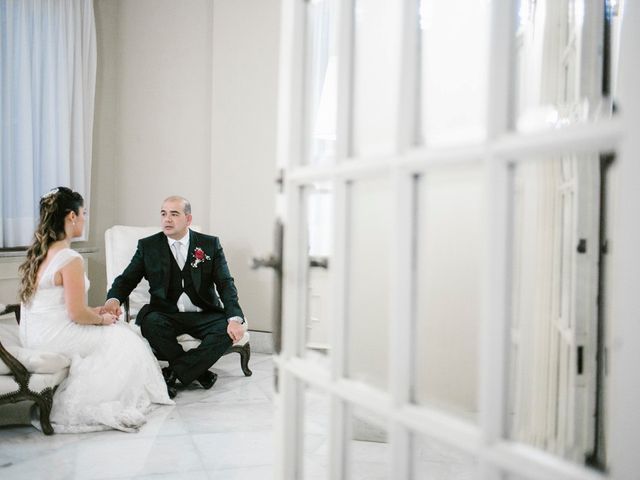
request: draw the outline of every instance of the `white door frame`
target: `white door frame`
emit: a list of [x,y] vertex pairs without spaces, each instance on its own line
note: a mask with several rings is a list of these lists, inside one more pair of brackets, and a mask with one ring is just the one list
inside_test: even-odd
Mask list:
[[[640,201],[640,134],[636,133],[640,124],[640,68],[637,63],[640,17],[639,5],[630,1],[625,5],[619,87],[620,114],[617,118],[536,133],[512,133],[508,128],[510,79],[513,3],[507,0],[491,1],[488,139],[472,146],[408,149],[414,130],[412,88],[400,88],[397,153],[387,158],[351,158],[352,34],[353,0],[339,1],[338,122],[337,163],[319,168],[299,165],[302,150],[305,0],[282,0],[279,132],[279,163],[285,167],[285,236],[283,341],[281,354],[276,357],[280,388],[277,397],[277,458],[275,479],[301,479],[302,452],[303,388],[306,383],[323,391],[331,398],[330,439],[330,479],[345,479],[346,420],[351,405],[366,408],[388,419],[392,456],[390,478],[410,478],[410,432],[422,433],[474,456],[479,464],[478,478],[498,480],[506,470],[520,478],[543,479],[630,479],[640,470],[637,449],[640,442],[640,375],[636,375],[640,359],[640,296],[637,292],[640,284],[640,226],[636,211]],[[612,195],[616,208],[611,230],[611,268],[609,298],[612,321],[609,354],[611,388],[609,402],[610,471],[602,474],[506,438],[507,353],[510,231],[509,226],[509,167],[519,159],[546,154],[573,153],[615,150],[617,183]],[[411,258],[411,187],[413,176],[443,164],[480,161],[486,174],[487,200],[484,308],[479,371],[479,423],[471,424],[433,408],[409,403],[411,353],[399,331],[410,331],[412,319],[410,306]],[[390,330],[390,367],[395,372],[388,393],[345,378],[346,288],[344,246],[347,241],[345,223],[348,182],[380,174],[392,176],[395,186],[396,232],[392,250],[394,326]],[[306,254],[300,240],[302,214],[300,189],[309,183],[326,180],[334,181],[335,237],[331,271],[334,305],[330,372],[302,358]],[[411,87],[414,70],[412,59],[413,29],[404,27],[402,84]],[[416,25],[415,0],[401,0],[407,26]]]

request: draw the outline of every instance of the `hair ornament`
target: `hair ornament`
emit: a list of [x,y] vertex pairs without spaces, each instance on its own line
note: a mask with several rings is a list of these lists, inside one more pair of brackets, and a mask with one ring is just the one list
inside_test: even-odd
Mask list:
[[58,193],[59,191],[59,187],[58,189],[57,187],[52,189],[41,197],[43,199],[49,198],[50,197]]

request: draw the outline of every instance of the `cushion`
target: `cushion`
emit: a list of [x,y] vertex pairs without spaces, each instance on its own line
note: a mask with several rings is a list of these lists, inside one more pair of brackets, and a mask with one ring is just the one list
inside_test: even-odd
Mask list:
[[[29,382],[29,389],[32,391],[37,393],[42,391],[47,388],[52,388],[60,384],[68,376],[68,369],[65,368],[53,374],[35,374],[30,377]],[[0,375],[0,395],[8,394],[17,392],[19,389],[19,385],[11,375]]]
[[[23,364],[29,372],[45,374],[55,373],[70,366],[70,359],[64,355],[56,353],[23,348],[19,338],[19,327],[14,318],[0,319],[0,340],[7,351]],[[0,375],[7,375],[11,372],[8,367],[4,362],[0,361]]]
[[[8,352],[16,358],[19,362],[23,364],[30,373],[47,374],[53,374],[69,367],[70,363],[70,359],[66,356],[56,353],[29,349],[13,345],[5,346]],[[0,361],[0,375],[7,375],[11,373],[9,368],[4,362]]]
[[63,382],[68,375],[68,368],[66,368],[61,370],[56,373],[50,374],[34,374],[30,377],[29,382],[29,389],[35,392],[39,392],[47,388],[53,388]]
[[2,375],[0,378],[0,395],[16,392],[19,390],[19,384],[15,380],[13,376],[7,375]]

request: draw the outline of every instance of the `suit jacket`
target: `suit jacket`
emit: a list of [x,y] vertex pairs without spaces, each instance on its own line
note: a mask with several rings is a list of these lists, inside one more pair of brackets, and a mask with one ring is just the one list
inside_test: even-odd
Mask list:
[[[229,318],[236,316],[245,318],[238,302],[237,290],[231,275],[218,237],[202,234],[189,229],[189,247],[185,268],[190,273],[197,298],[191,298],[192,302],[205,311],[215,311],[223,313]],[[107,298],[117,298],[122,304],[144,276],[149,282],[150,303],[142,308],[135,319],[139,324],[146,314],[155,311],[174,313],[178,311],[175,302],[171,302],[167,295],[170,281],[172,256],[166,235],[160,232],[156,234],[138,241],[137,249],[130,263],[121,275],[116,278],[107,294]],[[193,266],[195,258],[194,253],[196,248],[200,248],[209,258]]]

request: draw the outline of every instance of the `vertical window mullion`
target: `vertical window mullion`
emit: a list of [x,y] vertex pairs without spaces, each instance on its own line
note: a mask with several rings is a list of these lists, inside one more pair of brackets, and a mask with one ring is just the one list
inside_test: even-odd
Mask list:
[[349,418],[349,409],[347,403],[334,394],[331,394],[331,400],[330,417],[331,415],[329,446],[329,476],[330,480],[348,480],[347,466],[350,444],[345,440],[350,433],[350,429],[346,426],[350,425]]
[[334,224],[334,257],[331,271],[332,295],[332,302],[331,306],[333,314],[332,332],[330,338],[330,347],[332,352],[331,377],[334,382],[346,376],[346,351],[348,330],[347,325],[347,302],[348,294],[347,289],[348,283],[347,279],[348,273],[346,260],[348,253],[349,191],[349,184],[343,180],[336,180],[334,184],[334,212],[333,216]]
[[281,367],[278,372],[279,402],[279,415],[286,415],[287,418],[282,417],[277,421],[280,428],[278,433],[279,447],[285,450],[278,452],[282,478],[286,480],[293,480],[300,478],[303,462],[302,438],[304,425],[303,412],[304,398],[302,394],[303,384],[287,367],[290,360],[300,355],[301,336],[304,331],[306,295],[298,295],[298,291],[303,291],[306,284],[304,262],[307,258],[303,243],[307,238],[298,234],[304,226],[303,220],[304,193],[303,188],[295,182],[289,181],[287,185],[288,193],[287,211],[288,221],[285,231],[284,243],[287,247],[287,253],[283,259],[283,283],[285,295],[282,328],[282,348],[280,353]]
[[[483,291],[484,301],[483,324],[480,338],[481,346],[481,355],[479,364],[480,424],[485,446],[492,446],[501,441],[506,429],[507,367],[506,348],[509,330],[507,288],[508,283],[509,211],[508,207],[509,191],[509,174],[507,163],[494,159],[485,166],[485,173],[487,180],[487,209],[485,257]],[[479,463],[485,479],[496,479],[501,477],[484,458],[480,458]]]
[[[330,338],[330,347],[332,352],[331,379],[335,382],[346,375],[346,347],[348,343],[347,317],[346,313],[348,293],[347,262],[348,236],[349,184],[345,179],[334,177],[333,252],[333,266],[330,271],[332,288],[332,332]],[[343,163],[351,153],[353,98],[353,74],[354,0],[334,0],[336,7],[337,76],[336,135],[336,154],[335,165]],[[330,480],[343,480],[347,479],[348,439],[349,430],[345,427],[349,419],[349,410],[345,402],[336,394],[331,392],[329,447]]]
[[[389,314],[390,360],[390,391],[393,404],[397,409],[410,402],[413,353],[416,347],[412,333],[415,329],[412,266],[414,260],[413,256],[415,204],[414,200],[416,184],[412,173],[396,168],[394,177],[395,225],[393,231],[390,273],[393,275]],[[396,153],[399,155],[413,148],[416,138],[418,102],[417,87],[418,58],[417,41],[418,12],[416,0],[403,0],[402,5],[401,25],[402,38],[399,43],[401,60],[398,96]],[[405,425],[396,420],[389,425],[391,446],[390,478],[410,478],[412,461],[411,432]]]
[[352,123],[353,113],[353,90],[354,28],[354,0],[333,0],[338,3],[337,12],[337,26],[336,30],[338,47],[337,76],[337,94],[336,149],[336,163],[344,162],[352,154],[353,127]]
[[[348,293],[347,268],[346,257],[348,253],[348,211],[349,187],[348,183],[341,179],[334,182],[334,246],[333,250],[334,254],[332,266],[330,271],[332,288],[332,329],[329,341],[332,354],[331,369],[331,379],[335,382],[346,375],[346,348],[348,341],[347,317],[346,313]],[[331,467],[330,480],[344,480],[347,454],[346,449],[348,445],[345,427],[347,420],[347,413],[344,401],[335,392],[330,392],[331,402],[330,417],[329,462]]]
[[303,450],[302,445],[303,433],[301,425],[304,425],[303,413],[303,383],[291,372],[285,368],[279,370],[278,379],[280,404],[276,411],[276,423],[280,428],[279,435],[276,436],[276,459],[275,478],[280,478],[284,480],[296,480],[302,477],[303,459]]
[[[489,447],[500,441],[506,429],[506,345],[508,330],[507,305],[508,199],[508,164],[489,153],[485,159],[486,197],[485,277],[483,294],[484,306],[480,351],[481,355],[479,365],[480,425],[485,446]],[[506,0],[495,0],[490,7],[489,72],[487,102],[487,140],[489,145],[507,132],[510,120],[509,113],[511,93],[512,89],[511,81],[512,49],[514,38],[512,34],[513,2]],[[482,455],[479,459],[479,471],[484,479],[500,479],[502,474]]]
[[397,123],[398,125],[397,152],[404,153],[416,145],[420,99],[419,94],[419,69],[418,28],[419,23],[418,12],[418,0],[403,0],[401,20],[402,24],[401,30],[402,34],[400,45],[401,50],[399,54],[402,58],[400,75],[398,107],[397,113],[398,117]]
[[278,163],[285,170],[284,199],[285,226],[284,238],[287,254],[282,257],[283,295],[282,326],[280,332],[283,337],[281,343],[282,348],[277,360],[279,366],[277,374],[279,393],[276,398],[276,477],[285,480],[296,480],[302,468],[303,397],[302,393],[303,385],[288,368],[288,361],[299,352],[299,330],[305,320],[298,315],[302,303],[298,291],[302,253],[298,232],[302,226],[301,221],[300,186],[287,178],[286,172],[291,171],[301,164],[304,142],[303,120],[304,70],[303,50],[304,46],[305,4],[299,0],[283,0],[281,13],[280,72],[279,78]]
[[621,104],[622,137],[615,165],[615,187],[612,191],[616,212],[611,217],[611,243],[616,247],[611,249],[610,270],[610,307],[607,312],[612,320],[608,343],[608,366],[610,373],[610,394],[608,406],[610,437],[610,469],[612,478],[623,479],[637,477],[639,463],[636,446],[640,443],[640,417],[636,414],[640,401],[640,376],[637,372],[637,367],[640,362],[640,323],[637,318],[640,307],[640,297],[637,292],[640,281],[640,256],[638,252],[640,241],[640,227],[637,216],[637,206],[640,202],[640,190],[637,185],[640,178],[640,136],[637,129],[640,124],[640,97],[638,90],[640,79],[640,67],[637,61],[637,47],[640,43],[640,31],[635,27],[640,21],[640,6],[635,2],[624,2],[624,21],[620,46],[617,103]]
[[[416,343],[414,339],[415,324],[414,305],[415,305],[412,270],[414,252],[413,248],[415,231],[415,195],[416,183],[412,174],[398,169],[395,173],[394,185],[395,195],[395,220],[392,251],[390,256],[392,280],[392,288],[389,314],[390,360],[390,390],[393,407],[400,408],[411,401],[412,365]],[[412,455],[409,429],[397,419],[390,425],[391,439],[391,467],[390,478],[409,478]]]

